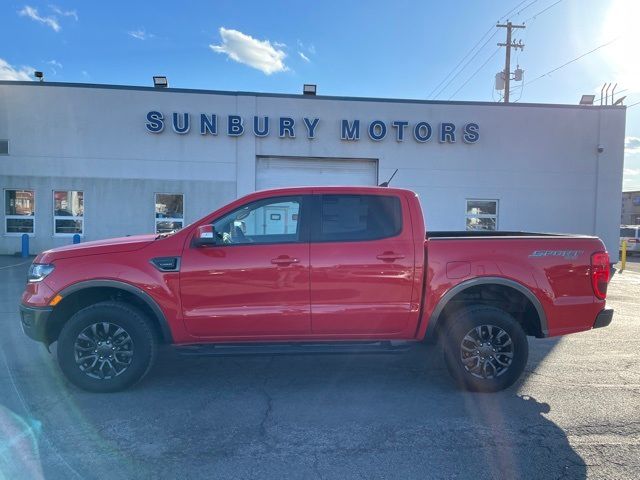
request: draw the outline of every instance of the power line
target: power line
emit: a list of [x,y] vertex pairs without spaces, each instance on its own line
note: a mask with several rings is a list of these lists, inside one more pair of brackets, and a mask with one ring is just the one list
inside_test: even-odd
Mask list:
[[543,13],[562,2],[564,0],[557,0],[556,2],[552,4],[540,11],[535,14],[524,21],[524,23],[528,22],[530,20],[534,19],[538,16]]
[[618,37],[587,52],[567,62],[562,65],[547,72],[526,83],[526,86],[542,78],[563,68],[576,61],[581,59],[590,54],[615,42],[619,40],[620,37]]
[[522,13],[525,10],[536,3],[537,3],[538,0],[533,0],[533,1],[524,7],[515,14],[516,17]]
[[630,105],[627,105],[627,109],[638,105],[640,104],[640,102],[637,102]]
[[[495,27],[492,25],[480,38],[476,43],[462,58],[457,64],[440,82],[429,94],[427,98],[437,98],[447,87],[453,80],[458,75],[464,70],[469,62],[451,79],[449,81],[445,87],[439,89],[464,61],[476,48],[482,41]],[[499,21],[501,21],[507,17],[513,12],[529,0],[522,0],[504,15],[500,17]],[[518,15],[527,8],[537,2],[537,0],[533,0],[532,2],[520,10],[516,15]],[[481,51],[488,42],[488,39],[478,50],[472,59]],[[433,96],[435,92],[439,92],[434,97]]]
[[500,51],[500,47],[498,47],[485,61],[463,84],[450,96],[448,100],[450,100],[465,86],[474,78],[491,59]]
[[499,19],[499,21],[502,21],[504,19],[505,19],[514,11],[529,0],[523,0],[515,6]]
[[497,34],[498,30],[495,30],[493,34],[489,37],[475,53],[451,79],[443,86],[433,98],[435,99],[443,93],[448,87],[466,68],[477,56],[483,49],[493,38]]
[[493,25],[488,31],[484,33],[478,41],[457,64],[443,79],[432,91],[428,96],[430,98],[449,77],[452,73],[453,74],[456,70],[462,63],[473,51],[480,43],[495,27]]

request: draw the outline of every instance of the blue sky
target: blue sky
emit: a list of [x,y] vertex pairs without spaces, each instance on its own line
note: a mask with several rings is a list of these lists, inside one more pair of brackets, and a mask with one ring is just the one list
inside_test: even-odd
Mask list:
[[[599,93],[603,82],[617,82],[620,96],[627,95],[627,106],[640,101],[640,66],[636,50],[640,40],[640,0],[537,0],[381,1],[263,2],[214,1],[94,2],[4,0],[0,8],[0,79],[29,79],[34,69],[43,71],[48,81],[151,85],[153,74],[166,74],[172,87],[299,93],[303,83],[318,83],[318,94],[491,101],[500,99],[493,87],[495,73],[503,69],[504,53],[495,43],[504,40],[504,30],[491,29],[498,19],[505,20],[506,13],[514,23],[526,22],[527,28],[516,32],[515,39],[524,41],[525,49],[513,54],[513,68],[519,64],[524,71],[524,84],[515,84],[511,101],[576,104],[583,93]],[[640,189],[640,105],[628,109],[624,190]],[[537,78],[581,55],[609,42],[611,43],[543,78]]]

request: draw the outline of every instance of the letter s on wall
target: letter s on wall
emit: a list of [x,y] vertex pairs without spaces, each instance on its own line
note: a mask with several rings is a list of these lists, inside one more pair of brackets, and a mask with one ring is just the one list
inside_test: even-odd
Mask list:
[[145,124],[147,130],[152,133],[161,133],[164,129],[164,118],[161,112],[155,111],[148,112],[146,117],[147,121],[146,126]]

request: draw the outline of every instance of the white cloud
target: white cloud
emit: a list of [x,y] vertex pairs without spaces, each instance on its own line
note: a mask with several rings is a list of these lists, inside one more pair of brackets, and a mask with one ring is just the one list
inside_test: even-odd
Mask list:
[[624,176],[635,176],[640,175],[640,169],[626,168],[624,170]]
[[142,28],[140,29],[127,32],[131,37],[144,41],[144,40],[152,38],[156,35],[149,33],[145,31],[146,30]]
[[305,62],[310,63],[311,61],[303,52],[299,51],[298,52],[299,55]]
[[222,41],[221,45],[208,45],[214,52],[226,54],[232,60],[244,64],[261,71],[267,75],[278,72],[287,71],[288,67],[283,63],[287,55],[282,49],[283,47],[279,47],[267,40],[259,40],[236,30],[221,27],[219,31]]
[[55,13],[61,16],[67,17],[71,17],[75,19],[77,21],[79,20],[78,15],[76,10],[71,10],[65,11],[59,8],[58,6],[54,5],[49,5],[49,8]]
[[18,68],[12,66],[7,62],[4,59],[0,58],[0,80],[25,81],[33,81],[33,76],[34,68],[29,66],[22,66]]
[[49,65],[50,65],[52,73],[56,75],[58,71],[59,70],[63,69],[63,65],[59,62],[54,59],[44,62]]
[[52,28],[55,32],[59,32],[62,29],[56,18],[52,16],[40,16],[37,10],[30,6],[26,6],[18,12],[19,15],[28,17],[36,21],[44,24]]
[[305,44],[298,39],[297,42],[297,50],[300,57],[303,60],[307,63],[311,63],[311,56],[315,55],[316,52],[314,44]]
[[625,138],[625,153],[640,153],[640,138],[629,136]]
[[307,52],[308,54],[315,55],[316,51],[314,44],[306,44],[299,40],[297,40],[297,44],[299,52],[300,51]]

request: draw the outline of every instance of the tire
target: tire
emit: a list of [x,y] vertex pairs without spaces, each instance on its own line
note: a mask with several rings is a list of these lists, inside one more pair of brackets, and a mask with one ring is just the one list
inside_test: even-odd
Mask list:
[[521,375],[526,365],[528,357],[528,344],[526,335],[519,323],[508,313],[498,308],[484,305],[475,305],[461,310],[448,319],[445,333],[442,337],[445,363],[449,372],[458,385],[470,391],[493,392],[502,390],[512,385]]
[[156,340],[150,322],[141,311],[129,304],[113,301],[106,301],[89,306],[78,311],[66,322],[58,338],[57,355],[60,367],[67,379],[77,387],[92,392],[106,393],[119,391],[130,387],[141,380],[151,368],[155,359],[157,350]]

